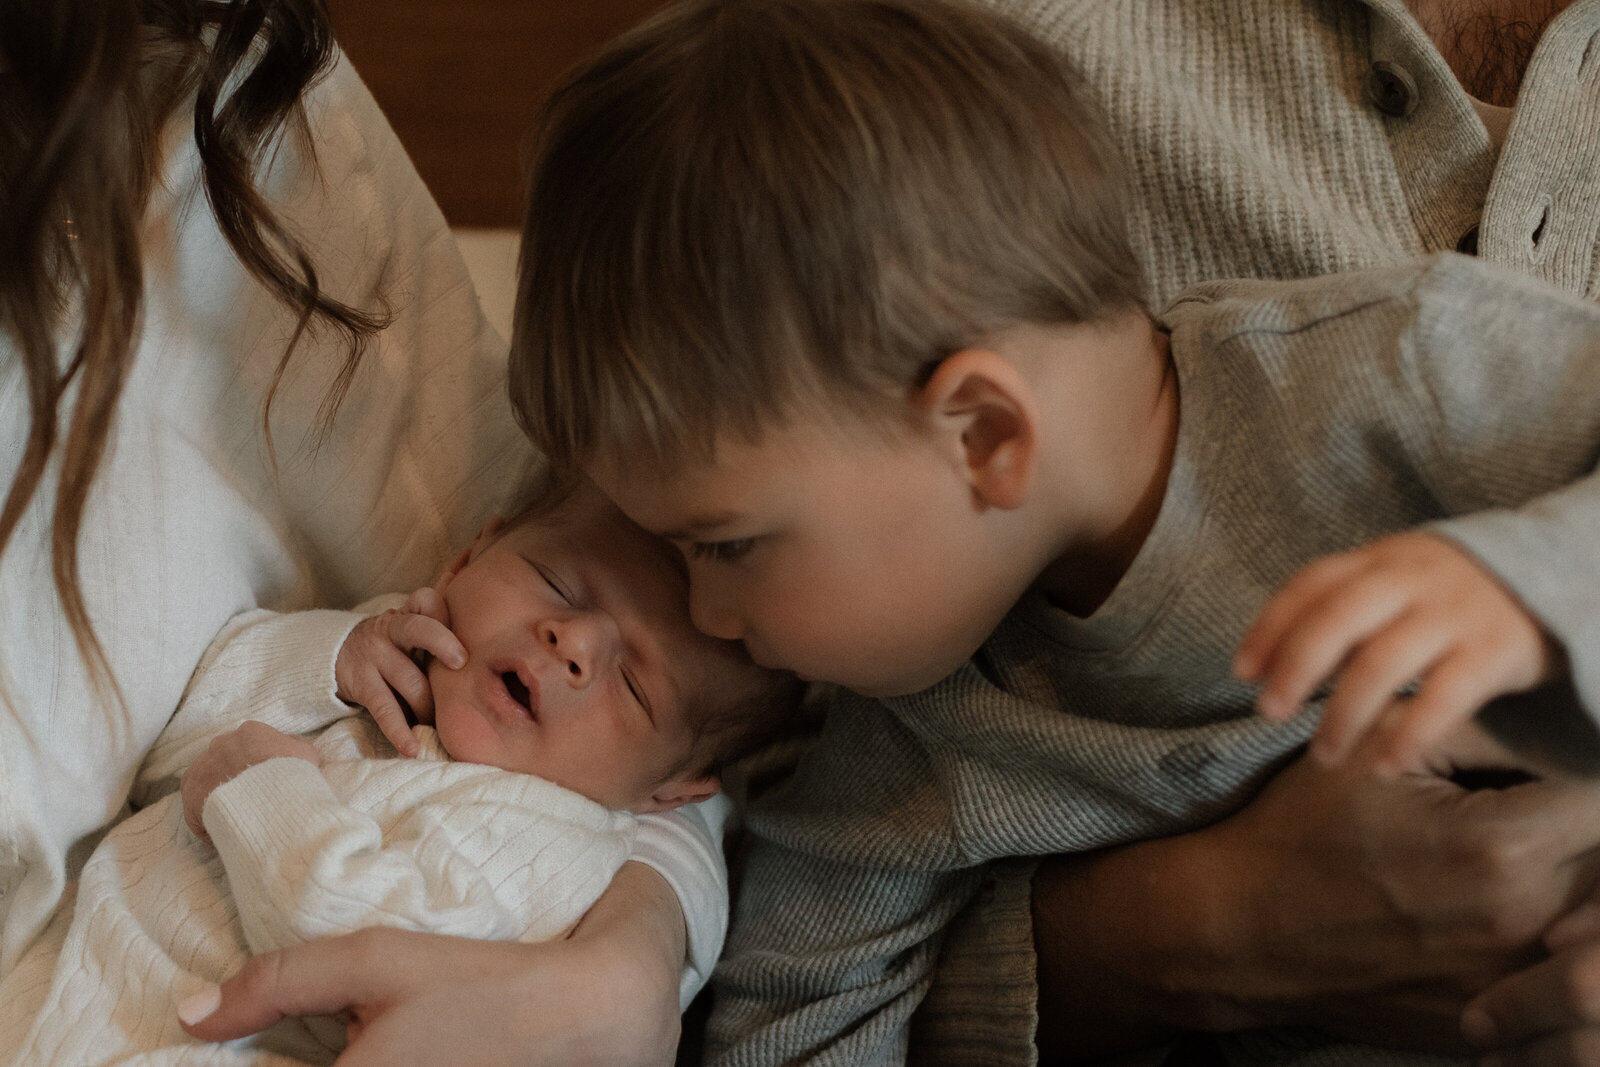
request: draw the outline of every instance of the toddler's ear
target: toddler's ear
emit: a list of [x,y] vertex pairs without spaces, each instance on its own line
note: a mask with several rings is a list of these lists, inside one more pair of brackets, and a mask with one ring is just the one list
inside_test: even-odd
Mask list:
[[928,381],[913,398],[945,445],[947,453],[971,488],[974,502],[979,508],[1015,509],[1025,502],[1038,449],[1034,388],[1011,361],[988,348],[962,349],[941,362]]
[[709,799],[720,791],[720,779],[715,773],[696,778],[675,779],[657,787],[649,800],[630,809],[635,814],[669,811],[688,803],[697,803]]
[[495,515],[489,518],[469,546],[460,553],[445,569],[435,587],[440,590],[491,542],[504,527],[505,523],[501,516]]

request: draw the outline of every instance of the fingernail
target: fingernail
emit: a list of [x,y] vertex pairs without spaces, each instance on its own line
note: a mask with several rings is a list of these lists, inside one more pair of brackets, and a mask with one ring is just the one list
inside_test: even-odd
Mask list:
[[[1469,1005],[1463,1012],[1460,1023],[1463,1034],[1470,1041],[1481,1044],[1488,1044],[1493,1042],[1496,1036],[1496,1028],[1493,1018],[1486,1009],[1476,1005]],[[1490,1061],[1483,1061],[1485,1067]]]
[[214,984],[209,984],[180,1001],[176,1007],[177,1016],[184,1024],[192,1026],[211,1016],[221,1004],[221,988]]

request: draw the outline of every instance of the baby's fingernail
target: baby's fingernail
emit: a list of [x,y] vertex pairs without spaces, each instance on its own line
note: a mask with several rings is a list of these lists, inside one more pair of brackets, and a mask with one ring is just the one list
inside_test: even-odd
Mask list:
[[221,1004],[221,988],[214,984],[209,984],[180,1001],[176,1007],[177,1016],[184,1024],[192,1026],[211,1016]]
[[[1496,1027],[1493,1017],[1483,1007],[1476,1005],[1469,1005],[1463,1012],[1460,1023],[1463,1034],[1470,1041],[1481,1044],[1491,1044],[1496,1039]],[[1489,1061],[1479,1061],[1483,1065],[1487,1065]]]

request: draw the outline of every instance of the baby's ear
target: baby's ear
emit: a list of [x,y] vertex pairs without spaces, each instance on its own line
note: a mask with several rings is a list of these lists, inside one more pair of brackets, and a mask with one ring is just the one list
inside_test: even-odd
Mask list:
[[688,803],[696,803],[710,799],[720,791],[720,778],[715,774],[708,774],[700,777],[674,779],[657,787],[649,800],[630,809],[635,814],[670,811]]
[[501,516],[495,515],[489,518],[470,544],[446,567],[434,588],[440,590],[491,542],[504,527],[505,523]]

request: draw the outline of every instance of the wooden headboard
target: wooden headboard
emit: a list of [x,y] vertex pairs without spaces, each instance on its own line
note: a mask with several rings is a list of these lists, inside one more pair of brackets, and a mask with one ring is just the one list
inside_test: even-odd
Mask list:
[[329,0],[336,35],[389,118],[452,226],[515,226],[519,222],[523,192],[523,156],[532,115],[563,70],[662,5],[663,0]]

